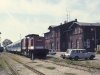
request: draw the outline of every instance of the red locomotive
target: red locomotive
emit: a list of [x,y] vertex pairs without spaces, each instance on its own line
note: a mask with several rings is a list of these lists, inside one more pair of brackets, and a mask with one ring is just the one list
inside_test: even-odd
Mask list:
[[[26,36],[25,35],[25,39],[24,37],[21,41],[7,46],[7,50],[10,52],[14,52],[14,53],[18,51],[20,52],[20,54],[30,57],[31,59],[38,58],[46,58],[47,53],[48,55],[49,50],[47,49],[45,49],[45,38],[44,37],[40,37],[39,35],[34,34],[30,34]],[[19,49],[20,48],[20,51],[16,49]],[[17,44],[20,43],[20,45]],[[18,46],[19,48],[17,48]]]

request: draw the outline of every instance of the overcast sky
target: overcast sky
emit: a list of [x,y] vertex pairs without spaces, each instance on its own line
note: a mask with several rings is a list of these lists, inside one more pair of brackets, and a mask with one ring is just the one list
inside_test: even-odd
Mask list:
[[67,13],[70,13],[70,17],[69,20],[74,20],[76,18],[81,22],[100,22],[100,1],[98,0],[0,0],[0,29],[2,40],[2,41],[7,38],[13,41],[16,41],[28,34],[32,34],[33,33],[43,35],[43,33],[47,32],[50,25],[58,25],[62,22],[63,23],[66,19],[67,21]]

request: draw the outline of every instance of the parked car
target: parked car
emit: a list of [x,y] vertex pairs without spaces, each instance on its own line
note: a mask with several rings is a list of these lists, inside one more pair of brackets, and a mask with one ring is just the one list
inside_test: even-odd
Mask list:
[[56,53],[56,51],[51,49],[50,49],[48,54],[53,55],[57,54]]
[[94,59],[96,54],[94,53],[96,52],[89,52],[85,49],[69,49],[63,54],[61,54],[62,59],[63,58],[76,59],[74,60],[83,59],[88,59],[93,60]]

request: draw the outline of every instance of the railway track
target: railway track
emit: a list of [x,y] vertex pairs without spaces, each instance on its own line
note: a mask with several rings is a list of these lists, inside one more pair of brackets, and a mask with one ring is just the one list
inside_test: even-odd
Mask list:
[[[38,75],[45,75],[45,74],[37,70],[32,67],[29,66],[24,63],[23,63],[20,61],[10,56],[9,56],[11,59],[21,64],[25,67],[27,68]],[[13,69],[11,65],[6,61],[8,60],[5,60],[5,61],[14,75],[19,75],[17,71]],[[7,56],[6,55],[6,57],[7,57]]]
[[[69,67],[69,68],[75,68],[75,69],[83,70],[83,71],[89,71],[89,68],[78,66],[77,65],[74,66],[74,65],[72,65],[71,64],[69,65],[67,64],[67,65],[65,65],[60,63],[60,64],[58,62],[55,62],[51,60],[46,60],[46,61],[43,60],[39,60],[43,62],[46,62],[46,63],[52,63],[52,64],[58,65],[58,66]],[[77,67],[76,66],[77,66]]]
[[[52,60],[46,60],[46,61],[43,60],[39,60],[43,62],[46,62],[46,63],[52,63],[52,64],[58,65],[58,66],[69,67],[69,68],[73,68],[78,70],[81,70],[86,72],[89,72],[93,74],[93,73],[99,72],[100,73],[99,71],[100,71],[100,69],[89,68],[90,67],[78,66],[78,65],[67,64],[67,63],[66,64],[60,63],[59,62],[56,62]],[[66,64],[67,64],[67,65]]]
[[2,61],[4,65],[2,66],[4,66],[7,73],[7,75],[19,75],[19,73],[15,70],[11,64],[9,64],[6,58],[2,56],[2,53],[0,59]]
[[[66,67],[73,68],[85,71],[90,71],[90,69],[85,67],[77,66],[77,67],[73,65],[65,65],[57,63],[51,60],[45,60],[47,61],[40,59],[42,60],[37,60],[39,61],[47,63],[51,63],[56,65]],[[33,68],[36,73],[38,71],[34,69],[35,68],[30,67],[18,60],[14,58],[13,58],[10,56],[12,59],[22,64],[28,68],[32,70]],[[39,75],[43,75],[45,74],[41,74]]]
[[[100,74],[100,69],[95,69],[96,68],[84,67],[83,65],[80,65],[80,66],[79,65],[67,64],[67,63],[66,64],[63,64],[63,63],[59,63],[60,61],[58,62],[58,61],[56,62],[52,60],[46,60],[44,61],[44,60],[38,60],[43,62],[46,62],[46,63],[51,63],[59,66],[63,66],[64,67],[74,68],[75,69],[81,70],[86,72],[89,72],[92,73],[92,75],[93,75],[93,72],[95,74],[97,72],[98,74]],[[56,58],[56,59],[58,59]],[[66,64],[67,64],[67,65]]]
[[37,74],[38,75],[46,75],[41,72],[37,70],[32,67],[29,66],[25,64],[20,61],[17,60],[13,58],[12,59],[26,67]]
[[[50,69],[49,70],[46,68],[46,64],[48,68],[50,63],[51,64],[52,63],[52,65],[50,67],[52,67],[54,65],[55,68],[57,69],[54,69],[56,71],[56,73],[58,73],[59,75],[66,75],[64,73],[66,73],[66,71],[67,69],[64,68],[66,68],[69,67],[69,68],[77,71],[76,69],[77,69],[77,67],[72,67],[72,66],[64,66],[64,65],[56,64],[56,63],[52,62],[50,60],[48,61],[47,60],[45,61],[45,60],[35,60],[36,63],[33,62],[31,62],[32,61],[22,56],[22,58],[21,57],[13,54],[7,54],[7,56],[8,56],[15,61],[17,62],[24,65],[23,66],[27,67],[28,69],[33,70],[33,72],[37,73],[38,75],[49,75],[47,73],[45,73],[46,71],[40,70],[36,68],[37,64],[40,65],[40,67],[38,66],[40,69],[42,64],[43,65],[43,68],[46,68],[47,69],[47,72],[55,72],[52,70],[52,71],[50,71]],[[79,67],[78,72],[79,70],[82,70],[82,72],[87,72],[87,70],[85,70],[83,71],[83,69],[80,69]],[[77,75],[81,75],[78,73],[77,72],[71,72],[71,73],[76,73]],[[63,68],[64,70],[60,70],[59,68]],[[32,66],[30,64],[32,64],[33,65],[32,63],[34,63],[34,66]],[[53,74],[50,74],[50,75],[53,75],[54,73]],[[45,64],[43,65],[43,63]],[[56,65],[56,68],[55,65]],[[12,57],[12,56],[14,56]],[[41,73],[41,72],[43,72]],[[35,67],[34,67],[35,66]],[[44,66],[45,66],[45,67]],[[35,68],[35,69],[34,68]],[[44,69],[45,70],[45,69]],[[44,74],[45,73],[45,74]],[[60,74],[59,73],[60,73]],[[90,75],[90,74],[89,75]]]
[[[13,75],[20,75],[12,66],[12,65],[7,62],[8,61],[4,59],[5,62],[10,70],[12,74]],[[8,74],[9,74],[9,73],[8,72]]]

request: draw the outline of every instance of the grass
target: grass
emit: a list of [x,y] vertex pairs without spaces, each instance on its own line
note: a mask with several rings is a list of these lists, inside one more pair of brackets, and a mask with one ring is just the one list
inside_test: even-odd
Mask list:
[[97,50],[96,53],[99,54],[100,54],[100,50]]
[[0,68],[3,68],[1,62],[0,64]]
[[4,60],[0,57],[0,67],[1,69],[5,69],[7,66]]
[[46,67],[41,64],[39,64],[35,66],[41,67],[52,70],[57,69],[54,67],[50,66]]
[[[96,69],[100,69],[100,65],[90,62],[90,60],[84,60],[86,61],[82,60],[77,61],[73,60],[65,59],[54,58],[56,57],[52,58],[49,58],[49,60],[50,60],[54,63],[58,65],[67,66],[65,67],[72,65],[75,65],[85,67],[91,69],[89,68]],[[69,64],[70,64],[71,65],[69,65]]]
[[71,73],[66,73],[63,75],[75,75],[77,74]]
[[45,67],[48,69],[53,70],[57,68],[54,67]]
[[35,66],[42,67],[44,66],[42,64],[39,64]]
[[79,63],[79,61],[74,61],[67,59],[69,60],[63,59],[55,58],[51,58],[49,59],[55,63],[59,63],[67,65],[69,64],[73,64],[74,65]]

